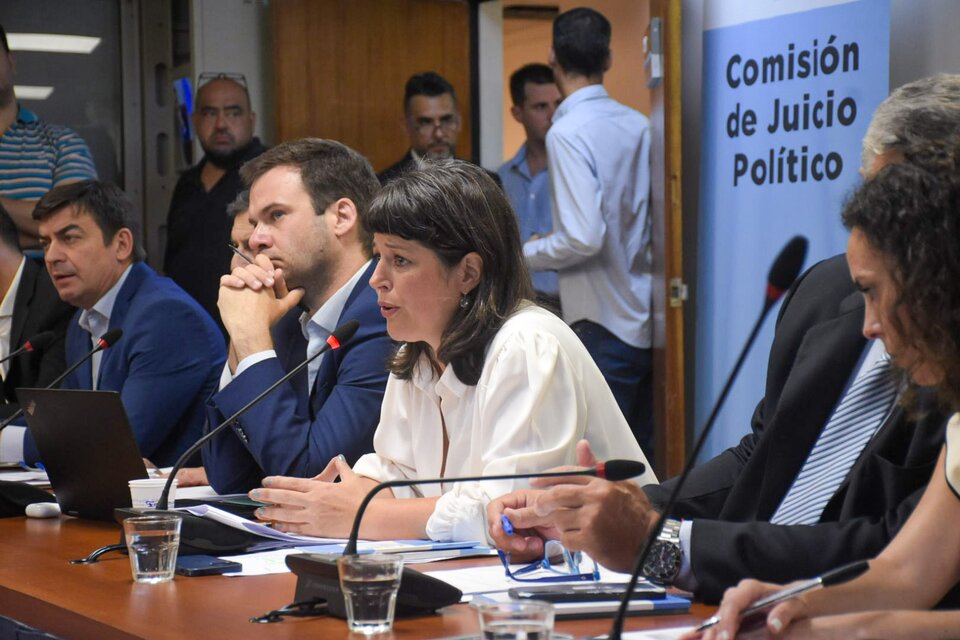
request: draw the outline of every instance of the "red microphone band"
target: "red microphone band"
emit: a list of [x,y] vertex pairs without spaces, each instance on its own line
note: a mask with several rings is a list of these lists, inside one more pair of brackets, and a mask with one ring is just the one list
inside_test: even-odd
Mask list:
[[339,349],[341,347],[341,343],[334,334],[327,338],[326,342],[330,347],[333,350]]
[[774,302],[778,300],[785,292],[785,290],[776,287],[768,282],[766,292],[766,299],[769,301]]
[[606,474],[606,461],[601,461],[596,464],[596,476],[602,479],[607,479]]

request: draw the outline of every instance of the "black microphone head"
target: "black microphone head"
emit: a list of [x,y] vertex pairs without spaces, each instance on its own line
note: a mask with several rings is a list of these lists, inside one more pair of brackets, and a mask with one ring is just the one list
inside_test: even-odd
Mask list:
[[123,330],[119,328],[110,330],[103,334],[98,342],[98,344],[103,350],[112,346],[123,336]]
[[792,238],[779,253],[769,272],[767,286],[767,301],[771,303],[779,299],[791,286],[802,270],[807,251],[808,242],[805,237],[797,235]]
[[45,331],[29,338],[23,345],[27,351],[34,351],[46,348],[55,340],[56,334],[52,331]]
[[646,469],[645,464],[638,461],[618,459],[597,463],[597,476],[612,481],[626,480],[640,475],[644,473]]
[[338,344],[336,345],[330,344],[334,348],[338,348],[340,344],[342,344],[350,340],[359,328],[359,320],[353,319],[346,322],[335,329],[331,336]]

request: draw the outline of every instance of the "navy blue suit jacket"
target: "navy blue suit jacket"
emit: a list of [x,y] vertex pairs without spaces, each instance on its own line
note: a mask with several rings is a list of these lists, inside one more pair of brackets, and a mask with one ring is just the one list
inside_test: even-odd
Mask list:
[[[161,467],[172,465],[181,454],[202,435],[205,400],[216,390],[225,355],[222,335],[209,315],[189,296],[170,279],[159,276],[146,264],[138,262],[132,265],[129,275],[120,290],[111,312],[109,328],[122,328],[123,336],[116,344],[101,353],[97,389],[119,391],[142,455]],[[67,330],[66,361],[71,364],[83,358],[91,349],[90,334],[79,327],[79,310]],[[61,387],[68,389],[92,389],[91,366],[89,361],[67,376]],[[40,457],[28,432],[24,442],[25,459],[33,462]]]
[[[243,492],[258,486],[265,475],[313,476],[320,472],[335,455],[343,454],[351,464],[363,454],[373,451],[373,435],[379,421],[380,409],[387,379],[386,362],[396,347],[386,333],[386,325],[368,281],[376,264],[372,262],[349,296],[337,325],[355,318],[360,324],[357,333],[339,349],[324,356],[316,377],[312,400],[308,394],[306,369],[286,384],[281,386],[236,421],[231,434],[228,429],[203,448],[203,459],[210,485],[219,493]],[[300,309],[293,309],[272,330],[277,357],[262,361],[245,370],[211,399],[208,405],[208,428],[215,427],[305,359],[307,344],[299,324]]]

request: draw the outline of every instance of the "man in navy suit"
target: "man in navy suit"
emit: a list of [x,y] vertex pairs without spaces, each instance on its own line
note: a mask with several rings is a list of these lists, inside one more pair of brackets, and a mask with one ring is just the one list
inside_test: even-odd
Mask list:
[[371,450],[387,378],[385,362],[394,349],[369,281],[375,265],[371,257],[371,240],[360,221],[379,184],[367,159],[334,140],[304,139],[279,145],[244,165],[240,172],[250,187],[248,217],[255,227],[248,243],[256,263],[235,269],[222,279],[218,305],[231,342],[220,391],[209,402],[209,427],[219,424],[309,356],[318,352],[335,328],[356,318],[361,325],[354,337],[337,350],[324,355],[237,420],[229,431],[214,439],[202,452],[209,483],[220,493],[245,491],[259,485],[265,475],[314,476],[336,456],[343,455],[351,462]]
[[[109,329],[123,329],[122,339],[78,368],[63,381],[62,388],[119,391],[142,455],[159,466],[170,465],[202,434],[203,402],[213,391],[225,356],[222,337],[210,316],[173,281],[159,276],[142,261],[144,254],[138,242],[132,217],[132,204],[117,186],[90,180],[57,187],[41,198],[33,214],[39,225],[46,266],[60,298],[79,308],[67,331],[66,362],[78,362]],[[31,436],[26,433],[22,443],[24,460],[35,461],[39,457]]]

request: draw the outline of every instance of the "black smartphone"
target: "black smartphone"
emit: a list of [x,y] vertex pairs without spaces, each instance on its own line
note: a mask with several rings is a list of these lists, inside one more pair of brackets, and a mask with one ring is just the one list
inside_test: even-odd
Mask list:
[[188,555],[178,557],[177,559],[175,572],[180,575],[189,576],[194,576],[217,575],[225,573],[234,572],[242,570],[242,565],[237,562],[222,559],[214,556],[206,555]]
[[[573,602],[614,601],[622,599],[626,585],[622,583],[593,583],[585,582],[547,585],[535,585],[520,587],[515,587],[508,590],[509,595],[515,599],[534,599],[552,602]],[[665,589],[652,585],[638,585],[630,600],[639,600],[662,599],[665,595]]]

